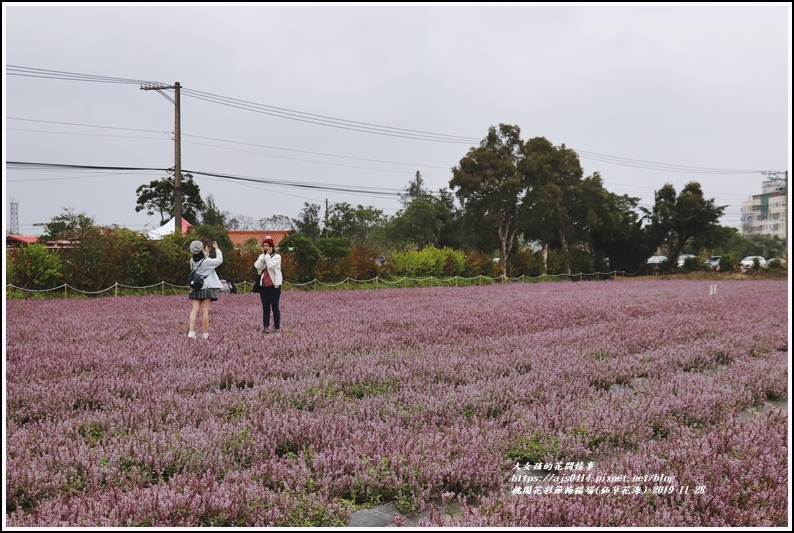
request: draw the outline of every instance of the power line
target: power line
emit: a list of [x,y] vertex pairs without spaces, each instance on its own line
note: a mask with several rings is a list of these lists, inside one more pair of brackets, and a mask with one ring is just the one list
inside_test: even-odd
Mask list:
[[[373,196],[398,198],[400,194],[404,193],[403,189],[375,187],[361,187],[338,184],[324,184],[253,177],[186,169],[182,172],[197,176],[207,176],[235,181],[247,182],[268,185],[280,186],[331,192],[342,192],[362,194]],[[26,170],[45,170],[49,171],[64,170],[96,170],[141,171],[155,171],[167,173],[172,169],[144,167],[109,167],[86,165],[60,164],[10,161],[5,164],[11,169]]]
[[479,143],[480,139],[455,135],[441,134],[422,131],[391,127],[303,112],[216,95],[188,89],[184,89],[182,94],[201,100],[282,118],[342,129],[374,134],[428,141],[466,144]]

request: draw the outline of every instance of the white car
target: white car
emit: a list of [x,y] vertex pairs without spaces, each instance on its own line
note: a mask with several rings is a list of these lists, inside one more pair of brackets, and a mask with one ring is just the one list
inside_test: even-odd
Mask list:
[[760,256],[748,256],[741,260],[741,266],[746,269],[753,268],[756,259],[758,260],[759,266],[764,267],[766,266],[767,262],[764,257]]
[[685,262],[687,259],[696,257],[695,255],[691,254],[682,254],[680,255],[679,255],[677,263],[679,268],[681,268],[684,266]]
[[660,255],[656,256],[652,256],[647,260],[647,264],[660,264],[668,260],[669,259],[665,256]]

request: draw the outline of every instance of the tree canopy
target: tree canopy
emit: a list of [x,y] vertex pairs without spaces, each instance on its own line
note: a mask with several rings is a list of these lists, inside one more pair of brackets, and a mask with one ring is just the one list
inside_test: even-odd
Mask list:
[[[139,212],[145,210],[148,215],[160,214],[160,225],[168,221],[174,214],[174,185],[171,178],[164,177],[159,180],[153,180],[147,185],[141,185],[135,190],[138,197],[135,211]],[[192,174],[184,173],[180,182],[182,217],[193,223],[197,223],[199,219],[199,214],[205,210],[205,204],[200,195],[200,189],[193,179]]]
[[706,247],[712,245],[720,235],[718,222],[726,206],[716,206],[714,199],[705,200],[699,182],[689,182],[677,196],[672,184],[666,184],[655,194],[655,203],[652,210],[643,209],[650,224],[648,229],[649,241],[652,246],[665,248],[667,256],[671,263],[676,261],[686,245],[693,244],[698,247]]

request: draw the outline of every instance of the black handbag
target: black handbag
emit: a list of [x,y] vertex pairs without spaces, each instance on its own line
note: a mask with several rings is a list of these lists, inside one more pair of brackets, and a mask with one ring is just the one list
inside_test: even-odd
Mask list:
[[258,276],[256,280],[253,285],[252,290],[253,293],[259,293],[261,289],[260,281],[262,276]]

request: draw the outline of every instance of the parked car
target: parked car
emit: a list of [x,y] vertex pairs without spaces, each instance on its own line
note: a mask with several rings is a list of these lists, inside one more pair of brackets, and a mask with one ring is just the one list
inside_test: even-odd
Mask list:
[[721,256],[711,256],[706,260],[706,264],[712,268],[713,269],[718,269],[719,267]]
[[684,266],[685,262],[687,259],[696,257],[695,255],[691,254],[680,254],[678,258],[677,265],[678,263],[678,268],[682,268]]
[[765,267],[767,263],[764,257],[760,256],[747,256],[741,260],[741,266],[746,269],[753,268],[756,260],[758,261],[760,267]]
[[656,256],[652,256],[647,260],[647,264],[660,264],[668,260],[669,259],[665,256],[660,255]]

